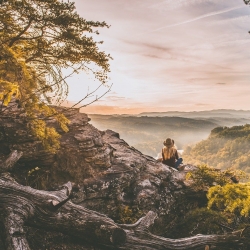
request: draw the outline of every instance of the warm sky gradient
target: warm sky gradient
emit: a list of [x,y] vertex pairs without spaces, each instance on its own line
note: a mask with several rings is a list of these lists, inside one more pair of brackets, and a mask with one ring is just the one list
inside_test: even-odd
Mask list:
[[[113,83],[112,91],[105,96],[102,100],[82,110],[83,112],[94,113],[138,113],[146,111],[184,111],[221,109],[250,109],[250,36],[248,32],[250,28],[250,7],[245,5],[243,0],[90,0],[75,0],[78,13],[86,19],[97,21],[105,21],[112,26],[108,29],[100,29],[98,39],[105,41],[101,48],[111,55],[114,59],[111,63],[111,83]],[[87,86],[94,87],[91,80],[81,75],[71,79],[72,88],[68,100],[72,102],[79,100],[86,92]]]

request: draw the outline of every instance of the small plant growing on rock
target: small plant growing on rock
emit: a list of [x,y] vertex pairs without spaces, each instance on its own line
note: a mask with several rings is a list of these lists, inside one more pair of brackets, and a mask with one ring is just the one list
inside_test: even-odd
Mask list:
[[124,206],[120,206],[118,210],[118,218],[117,222],[123,224],[132,224],[134,223],[143,216],[143,212],[137,207]]

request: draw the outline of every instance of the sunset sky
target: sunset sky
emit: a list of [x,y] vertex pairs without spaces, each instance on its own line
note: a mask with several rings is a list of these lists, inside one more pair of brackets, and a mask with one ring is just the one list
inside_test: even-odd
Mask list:
[[[112,90],[99,101],[81,110],[88,113],[117,114],[135,114],[147,111],[193,111],[217,109],[250,109],[250,45],[250,7],[245,5],[243,0],[90,0],[75,0],[77,11],[81,16],[88,20],[105,21],[112,27],[99,29],[100,35],[96,38],[105,42],[100,48],[111,55],[114,59],[111,64],[110,84],[113,83]],[[93,89],[96,85],[90,77],[82,74],[70,79],[70,93],[68,98],[69,102],[76,102],[84,96],[88,89]],[[100,91],[105,92],[105,87]]]

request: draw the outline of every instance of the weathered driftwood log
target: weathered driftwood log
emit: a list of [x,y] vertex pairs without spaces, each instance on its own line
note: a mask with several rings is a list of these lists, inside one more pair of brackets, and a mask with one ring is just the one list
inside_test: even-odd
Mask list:
[[[64,185],[61,190],[47,192],[34,189],[28,186],[24,186],[17,183],[6,173],[3,173],[0,178],[0,203],[1,219],[5,235],[5,242],[6,249],[25,250],[29,248],[24,232],[23,227],[25,225],[62,232],[71,235],[79,237],[87,240],[91,239],[91,241],[110,246],[124,243],[126,239],[126,232],[118,226],[110,219],[104,215],[84,208],[76,205],[69,201],[69,199],[72,187],[70,182]],[[13,166],[15,161],[19,159],[20,153],[14,152],[10,155],[0,168],[9,169]]]
[[[157,236],[150,233],[149,228],[154,222],[157,216],[154,212],[150,212],[136,223],[132,225],[117,224],[112,220],[104,215],[84,208],[74,204],[70,200],[70,196],[72,188],[70,181],[66,184],[58,191],[43,191],[34,189],[28,186],[24,186],[19,184],[12,179],[8,173],[2,173],[0,180],[0,218],[4,233],[4,242],[6,250],[30,250],[23,228],[24,225],[60,232],[77,237],[92,243],[105,246],[111,249],[173,249],[204,249],[206,245],[217,245],[230,244],[240,245],[248,239],[249,234],[248,230],[234,232],[230,234],[220,235],[197,235],[189,238],[179,239],[169,239]],[[2,162],[3,166],[7,169],[14,165],[14,161],[19,159],[19,157],[12,157],[18,153],[14,152],[5,162]],[[7,164],[6,161],[11,162]]]

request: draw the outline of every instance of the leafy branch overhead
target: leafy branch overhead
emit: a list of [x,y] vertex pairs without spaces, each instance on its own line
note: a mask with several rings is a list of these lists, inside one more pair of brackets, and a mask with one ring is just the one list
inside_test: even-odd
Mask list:
[[[10,0],[0,2],[0,90],[1,112],[3,114],[14,95],[17,100],[17,105],[25,110],[28,118],[32,120],[48,116],[54,116],[66,132],[68,120],[62,115],[58,115],[56,111],[47,105],[52,103],[59,104],[64,101],[68,94],[68,89],[67,78],[73,74],[83,71],[93,73],[94,77],[103,84],[107,84],[108,74],[110,70],[109,65],[110,56],[104,52],[99,50],[98,45],[103,42],[95,42],[92,36],[98,34],[98,28],[109,27],[105,22],[100,22],[88,21],[80,17],[75,10],[74,2],[53,0]],[[70,73],[66,76],[62,75],[65,70]],[[36,134],[36,129],[31,130]],[[31,124],[31,128],[37,127]]]

